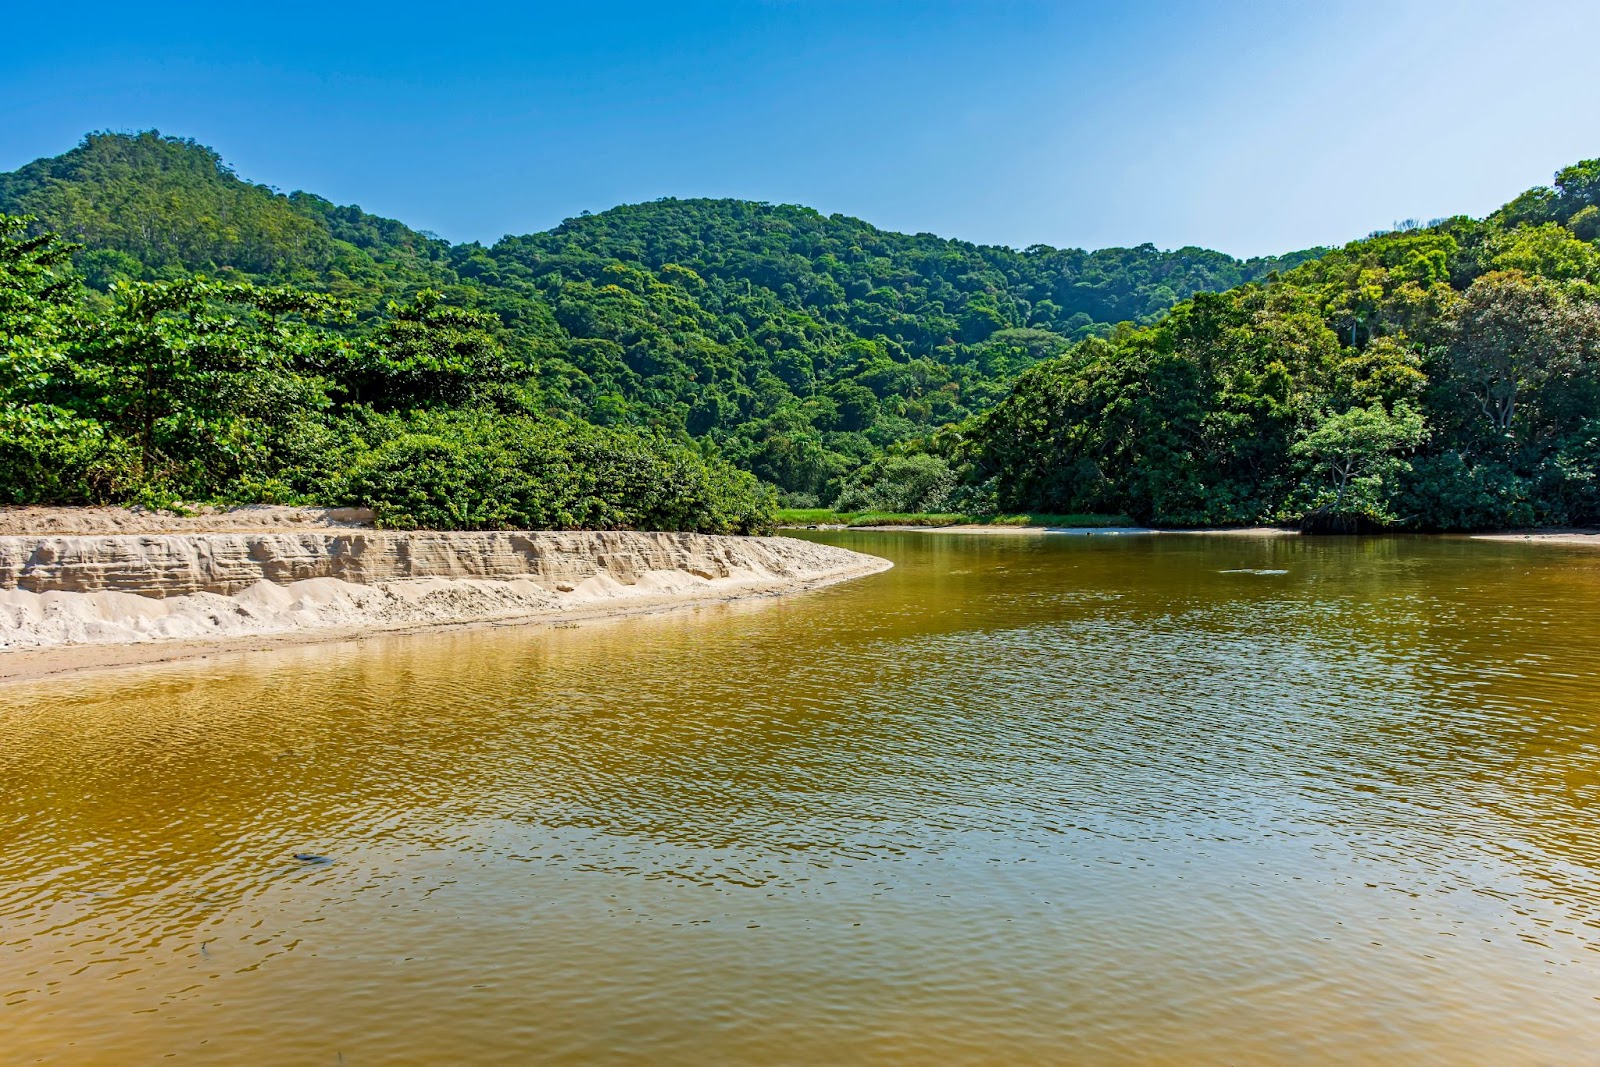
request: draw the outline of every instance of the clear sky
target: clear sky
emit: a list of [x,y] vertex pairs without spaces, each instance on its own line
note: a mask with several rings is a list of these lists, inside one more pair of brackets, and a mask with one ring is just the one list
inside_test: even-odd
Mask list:
[[1591,54],[1600,34],[1600,2],[1366,2],[846,3],[344,4],[119,3],[27,4],[8,12],[0,79],[0,170],[69,149],[87,130],[157,128],[214,146],[245,177],[287,190],[301,188],[464,241],[543,229],[579,212],[665,196],[728,196],[802,204],[861,217],[886,228],[1019,246],[1204,245],[1246,256],[1345,241],[1403,218],[1485,213],[1570,161],[1600,156],[1600,71]]

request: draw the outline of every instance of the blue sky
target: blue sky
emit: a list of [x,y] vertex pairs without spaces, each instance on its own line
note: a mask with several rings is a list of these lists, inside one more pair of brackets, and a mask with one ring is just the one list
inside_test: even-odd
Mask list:
[[544,229],[577,212],[664,196],[729,196],[803,204],[862,217],[882,227],[1018,246],[1203,245],[1247,256],[1344,241],[1404,218],[1487,212],[1568,162],[1600,155],[1600,70],[1586,56],[1600,32],[1600,3],[1253,3],[692,3],[660,4],[113,5],[31,5],[7,15],[8,46],[0,63],[0,170],[67,149],[88,130],[157,128],[215,146],[242,176],[288,190],[302,188],[463,241]]

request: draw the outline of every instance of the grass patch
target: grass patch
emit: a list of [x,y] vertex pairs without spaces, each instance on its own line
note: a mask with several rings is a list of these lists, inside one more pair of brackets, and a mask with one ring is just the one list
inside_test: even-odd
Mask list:
[[1029,526],[1099,528],[1136,525],[1127,515],[1081,514],[1029,514],[979,515],[956,513],[837,512],[830,509],[778,509],[777,526],[841,525],[849,527],[888,526],[940,527],[958,525],[979,525],[1021,527]]

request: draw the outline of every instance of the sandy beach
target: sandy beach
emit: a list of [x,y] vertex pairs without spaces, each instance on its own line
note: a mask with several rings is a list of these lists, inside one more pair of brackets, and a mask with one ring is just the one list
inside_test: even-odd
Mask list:
[[1525,530],[1479,533],[1466,535],[1476,540],[1530,542],[1549,544],[1576,545],[1600,548],[1600,530],[1590,529],[1553,529],[1549,530]]
[[[998,535],[1043,534],[1078,536],[1163,536],[1266,537],[1300,536],[1300,531],[1289,527],[1261,526],[1218,528],[1091,527],[1058,527],[1035,525],[1013,526],[975,524],[961,524],[946,526],[891,525],[850,527],[827,526],[807,528],[881,532],[906,532]],[[1600,548],[1600,530],[1583,528],[1563,528],[1501,531],[1437,535],[1463,537],[1478,540],[1588,546]]]
[[22,680],[70,671],[179,659],[219,652],[441,628],[534,623],[554,624],[602,616],[646,613],[813,589],[888,569],[889,561],[840,548],[786,537],[735,537],[683,533],[378,531],[349,514],[299,513],[299,509],[246,509],[247,514],[178,517],[101,508],[90,515],[50,508],[48,533],[0,534],[0,680]]
[[1219,528],[1186,528],[1168,529],[1138,526],[1114,527],[1066,527],[1035,525],[1017,525],[957,524],[946,526],[887,525],[854,527],[816,527],[823,529],[848,529],[856,531],[946,533],[1006,535],[1031,534],[1047,534],[1079,536],[1207,535],[1215,536],[1268,537],[1298,535],[1298,531],[1284,527],[1262,526]]

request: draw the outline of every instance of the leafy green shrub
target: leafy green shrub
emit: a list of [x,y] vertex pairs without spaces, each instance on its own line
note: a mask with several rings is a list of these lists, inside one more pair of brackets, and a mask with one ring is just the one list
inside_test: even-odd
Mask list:
[[835,504],[835,510],[849,512],[878,511],[901,513],[930,513],[950,510],[950,499],[956,488],[956,476],[945,459],[930,453],[905,456],[882,456],[865,465],[847,483]]
[[1397,507],[1403,516],[1416,516],[1423,528],[1441,530],[1471,530],[1526,526],[1534,523],[1535,515],[1527,482],[1502,462],[1469,463],[1460,453],[1454,451],[1415,460],[1403,479]]
[[669,439],[638,431],[602,428],[583,423],[479,412],[372,416],[349,470],[333,476],[327,493],[348,503],[372,507],[380,525],[397,528],[483,529],[602,529],[691,530],[712,533],[755,533],[771,528],[776,498],[751,475]]
[[487,529],[509,525],[504,472],[486,470],[483,449],[465,448],[460,444],[431,434],[416,433],[403,435],[384,443],[365,456],[349,474],[347,485],[352,502],[373,507],[379,525],[397,528]]
[[56,410],[36,408],[27,412],[0,411],[0,501],[5,504],[47,503],[70,504],[96,504],[125,499],[137,486],[137,454],[127,442],[109,436],[100,424]]
[[1544,506],[1538,522],[1553,525],[1594,525],[1600,522],[1600,419],[1587,419],[1577,429],[1540,467],[1535,476],[1539,487],[1538,497]]

